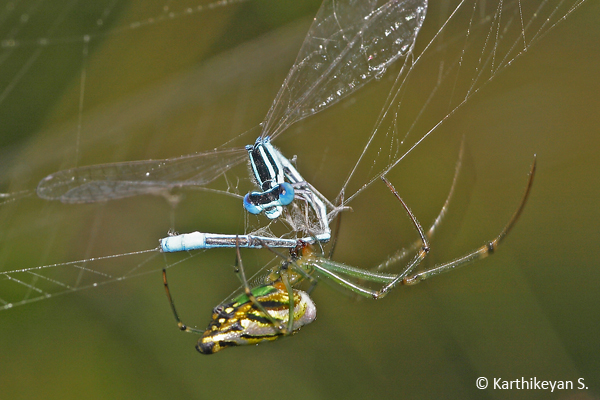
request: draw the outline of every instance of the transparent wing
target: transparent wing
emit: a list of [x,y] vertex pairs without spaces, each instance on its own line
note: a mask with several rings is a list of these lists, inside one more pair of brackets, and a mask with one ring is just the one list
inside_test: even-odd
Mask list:
[[317,14],[296,60],[265,119],[262,135],[275,137],[293,123],[328,107],[353,92],[372,79],[381,76],[391,63],[410,52],[425,18],[428,0],[325,0]]
[[[283,84],[263,124],[263,136],[275,137],[293,123],[333,104],[354,91],[373,78],[381,75],[392,62],[410,52],[424,20],[428,0],[325,0],[313,22],[294,65]],[[82,203],[109,200],[150,193],[182,186],[201,186],[209,183],[230,168],[242,162],[246,157],[246,151],[242,149],[216,151],[163,160],[151,160],[89,166],[60,171],[47,177],[38,184],[37,195],[45,199],[58,200],[67,203]]]
[[247,151],[243,149],[226,149],[184,156],[170,159],[112,163],[80,167],[57,172],[46,177],[38,184],[37,193],[39,197],[49,200],[59,200],[65,203],[83,203],[118,199],[143,194],[148,194],[183,186],[199,186],[206,185],[231,168],[243,162],[247,157]]

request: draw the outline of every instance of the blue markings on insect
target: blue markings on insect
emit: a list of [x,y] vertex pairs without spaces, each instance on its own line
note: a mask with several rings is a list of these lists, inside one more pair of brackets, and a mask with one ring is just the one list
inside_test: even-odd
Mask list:
[[246,194],[243,201],[244,207],[250,214],[259,214],[264,211],[266,216],[271,219],[277,218],[281,215],[283,207],[289,205],[294,200],[295,194],[294,190],[291,184],[285,181],[286,173],[283,164],[286,160],[282,160],[283,156],[271,145],[269,136],[257,138],[255,144],[246,146],[250,161],[250,165],[258,186],[262,189],[261,193],[257,191]]
[[286,182],[284,182],[264,192],[253,192],[246,194],[243,201],[244,207],[250,214],[259,214],[264,211],[266,216],[272,219],[277,218],[281,213],[282,206],[286,206],[292,203],[295,195],[292,185]]
[[[262,248],[266,246],[274,248],[294,248],[297,244],[297,239],[291,239],[254,235],[217,234],[200,232],[189,233],[170,236],[159,240],[161,251],[166,253],[173,252],[197,250],[201,249],[222,248]],[[321,241],[325,239],[317,236],[316,240]],[[306,238],[308,242],[315,241],[310,238]],[[331,235],[327,232],[327,241]]]

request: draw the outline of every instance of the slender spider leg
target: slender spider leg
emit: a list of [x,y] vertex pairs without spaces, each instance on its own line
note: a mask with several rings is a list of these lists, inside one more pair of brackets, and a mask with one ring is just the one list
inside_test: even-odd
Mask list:
[[363,270],[322,258],[317,258],[311,261],[306,261],[307,264],[320,274],[330,279],[341,286],[357,294],[370,298],[381,298],[378,291],[373,290],[364,286],[351,281],[343,277],[343,275],[371,282],[382,283],[389,283],[394,281],[397,277],[397,275]]
[[[455,171],[450,189],[446,199],[438,215],[426,233],[427,239],[432,240],[436,230],[443,220],[447,213],[450,202],[453,197],[458,180],[458,177],[462,167],[463,155],[464,155],[465,139],[463,135],[457,161],[455,165]],[[421,240],[417,240],[411,245],[397,251],[385,261],[373,269],[376,270],[383,270],[403,260],[410,254],[415,252],[422,244]]]
[[400,202],[409,216],[418,232],[422,243],[421,247],[411,262],[407,266],[402,273],[399,274],[393,281],[389,283],[374,295],[375,300],[376,299],[384,297],[395,285],[406,277],[412,271],[418,266],[430,251],[430,246],[428,240],[422,227],[410,209],[398,193],[392,184],[384,176],[380,177]]
[[178,327],[181,331],[198,334],[202,335],[205,331],[194,328],[189,327],[183,324],[176,310],[169,288],[166,275],[166,268],[163,268],[162,273],[163,277],[163,281],[167,297],[169,302]]
[[416,284],[424,280],[434,276],[460,267],[470,262],[484,258],[494,253],[500,243],[510,231],[520,216],[523,210],[531,190],[536,169],[536,157],[534,154],[534,159],[531,167],[525,192],[518,207],[507,224],[503,229],[498,236],[486,244],[475,250],[461,257],[446,263],[434,266],[404,279],[403,284],[410,285]]

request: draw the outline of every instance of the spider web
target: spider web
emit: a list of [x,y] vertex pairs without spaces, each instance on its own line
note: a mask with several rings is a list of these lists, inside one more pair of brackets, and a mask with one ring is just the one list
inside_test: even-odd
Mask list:
[[[259,37],[264,32],[244,27],[240,21],[252,9],[253,1],[185,2],[145,2],[141,6],[128,1],[112,0],[95,2],[27,0],[8,2],[0,12],[0,118],[3,122],[0,179],[5,196],[0,212],[0,309],[5,309],[150,273],[199,258],[200,253],[163,257],[156,249],[156,242],[167,230],[219,232],[257,232],[277,236],[310,229],[297,214],[267,225],[265,220],[243,215],[239,196],[253,187],[245,167],[236,167],[202,191],[188,190],[90,205],[67,205],[36,199],[33,189],[41,178],[58,170],[89,164],[171,157],[226,146],[240,146],[252,142],[258,133],[257,122],[262,119],[297,53],[310,22],[308,18]],[[350,134],[332,129],[329,135],[305,131],[323,123],[321,114],[303,130],[291,128],[276,143],[288,157],[297,154],[298,170],[332,201],[349,206],[384,173],[389,173],[423,140],[437,133],[467,105],[475,102],[480,92],[558,26],[563,24],[586,1],[464,1],[429,6],[428,16],[411,55],[393,65],[371,90],[378,100],[353,140],[361,143],[348,151],[342,144]],[[362,96],[359,91],[331,112],[342,113]],[[316,13],[317,3],[308,5],[307,15]],[[291,3],[272,7],[291,7]]]

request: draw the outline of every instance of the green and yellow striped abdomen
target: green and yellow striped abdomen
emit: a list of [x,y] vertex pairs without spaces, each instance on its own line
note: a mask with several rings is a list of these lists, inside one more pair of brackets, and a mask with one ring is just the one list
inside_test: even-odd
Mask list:
[[[207,329],[199,340],[196,349],[203,354],[213,354],[227,347],[256,344],[265,341],[273,341],[284,335],[296,333],[301,327],[310,323],[316,318],[316,307],[308,294],[300,290],[293,289],[293,319],[292,332],[287,333],[279,327],[274,326],[271,320],[244,294],[235,299],[232,303],[221,305],[214,309],[212,319]],[[289,293],[281,281],[271,284],[261,285],[250,290],[252,294],[274,320],[284,327],[288,325],[290,301]]]

